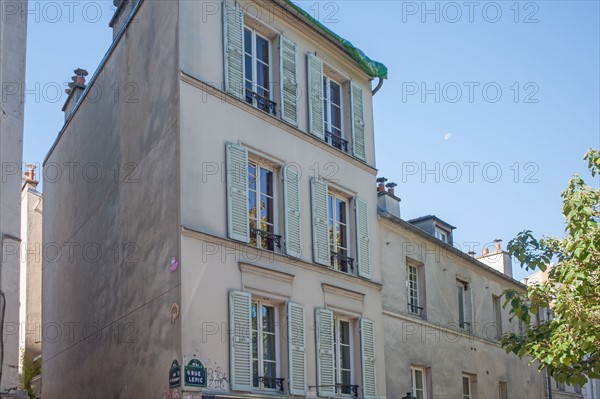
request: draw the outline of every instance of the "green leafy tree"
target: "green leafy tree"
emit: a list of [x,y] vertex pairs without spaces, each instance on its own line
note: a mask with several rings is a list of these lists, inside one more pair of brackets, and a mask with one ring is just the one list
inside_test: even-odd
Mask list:
[[[515,317],[529,327],[524,334],[506,333],[502,339],[502,345],[509,352],[513,352],[520,357],[528,356],[538,361],[540,370],[545,369],[556,381],[574,385],[582,385],[590,378],[600,378],[600,229],[600,189],[588,186],[579,175],[574,175],[568,186],[562,193],[562,212],[565,219],[565,234],[564,238],[546,237],[537,240],[530,231],[522,231],[508,245],[508,251],[528,270],[540,270],[547,273],[547,280],[529,287],[524,294],[511,289],[505,292],[505,307],[509,306],[512,321]],[[600,152],[596,149],[590,149],[585,156],[591,176],[595,180],[600,171]],[[535,323],[535,314],[549,308],[552,314],[552,319]]]

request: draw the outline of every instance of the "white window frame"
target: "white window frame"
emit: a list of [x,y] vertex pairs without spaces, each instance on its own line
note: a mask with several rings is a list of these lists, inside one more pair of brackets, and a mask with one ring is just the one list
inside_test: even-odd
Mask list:
[[[244,39],[243,44],[244,64],[245,66],[245,57],[248,55],[252,58],[252,91],[258,94],[257,85],[258,87],[257,78],[257,70],[256,65],[257,61],[263,63],[262,60],[257,60],[256,47],[256,35],[263,39],[268,43],[269,59],[268,70],[269,68],[269,80],[268,85],[269,95],[268,99],[274,102],[273,87],[273,71],[274,55],[272,49],[273,47],[271,39],[258,32],[254,27],[244,24]],[[245,31],[248,30],[251,32],[252,42],[252,54],[247,53],[245,47]],[[244,98],[246,97],[245,94],[247,80],[246,75],[246,71],[244,71]],[[253,99],[252,106],[257,107],[256,100]]]
[[[350,384],[353,385],[355,380],[354,353],[354,320],[350,318],[345,317],[334,314],[334,335],[335,361],[334,368],[336,384],[342,384],[340,340],[339,339],[339,323],[344,322],[348,323],[349,333],[350,366]],[[335,387],[336,396],[352,396],[352,389],[349,394],[345,394]]]
[[[420,300],[420,296],[419,271],[419,267],[413,264],[407,263],[407,277],[406,281],[407,289],[407,299],[408,305],[407,305],[409,313],[419,316],[422,316],[422,310],[418,308],[421,307]],[[413,282],[410,276],[414,276],[414,289],[411,289],[411,282]],[[415,295],[412,295],[412,291],[415,291]],[[414,306],[417,306],[416,311]]]
[[[280,337],[279,310],[279,304],[266,300],[260,300],[252,298],[251,305],[251,312],[253,305],[257,305],[257,340],[258,344],[257,351],[258,367],[257,374],[259,377],[263,370],[264,362],[264,352],[262,334],[262,307],[265,306],[270,307],[274,309],[275,319],[274,333],[275,337],[275,362],[276,378],[280,378],[281,374]],[[254,381],[252,381],[251,384],[253,390],[258,391],[278,391],[277,387],[273,388],[264,387],[263,383],[259,382],[259,387],[254,387]],[[252,351],[251,354],[251,365],[254,365],[254,359]],[[252,327],[252,314],[251,316],[251,329]],[[251,335],[253,339],[254,329]],[[254,378],[254,371],[252,374],[253,380]]]
[[[344,196],[339,194],[334,191],[329,190],[327,194],[328,228],[332,228],[329,223],[332,219],[333,224],[332,225],[334,228],[339,222],[337,219],[335,206],[338,200],[345,202],[345,216],[346,220],[345,224],[346,232],[345,236],[346,242],[346,248],[344,248],[346,252],[346,256],[354,259],[353,256],[351,244],[350,225],[350,209],[351,200]],[[338,253],[340,252],[340,247],[338,247],[334,235],[329,238],[331,238],[330,246],[329,250]],[[339,265],[339,261],[333,264],[332,265],[330,260],[331,265],[335,270],[342,271]],[[348,271],[345,273],[351,274],[355,274],[355,268],[354,264],[351,270],[348,266]],[[335,208],[330,210],[330,197],[332,198],[331,204]],[[331,219],[328,216],[331,211]]]
[[[466,374],[463,374],[461,379],[462,385],[462,399],[470,399],[473,397],[472,380],[471,376]],[[468,392],[465,393],[464,387],[465,387],[464,383],[465,379],[468,381],[467,384]]]
[[[271,185],[272,183],[273,222],[272,220],[273,228],[273,234],[279,235],[279,225],[278,220],[279,210],[278,203],[279,199],[278,174],[278,170],[270,165],[255,159],[249,156],[247,168],[251,165],[255,166],[256,174],[255,178],[256,180],[256,188],[255,193],[251,193],[250,182],[248,182],[248,199],[251,195],[255,195],[256,206],[259,207],[261,195],[260,186],[260,168],[271,172],[272,176]],[[249,213],[248,218],[250,240],[253,234],[250,225],[251,218]],[[262,240],[256,240],[256,247],[265,250],[270,250],[267,248],[263,248],[260,244]],[[256,228],[260,229],[259,216],[259,212],[257,212],[256,219]],[[279,249],[274,241],[273,244],[273,252],[278,252]],[[249,171],[246,170],[247,177],[249,180]],[[280,244],[282,239],[280,238]]]
[[[324,107],[324,111],[323,115],[325,132],[326,130],[333,134],[337,136],[338,134],[331,129],[331,117],[330,115],[332,106],[336,106],[336,104],[332,102],[331,98],[329,94],[332,81],[339,87],[339,96],[340,102],[339,106],[340,112],[340,118],[339,137],[346,139],[344,136],[344,89],[343,91],[344,85],[338,81],[334,79],[328,74],[324,72],[323,76],[324,82],[324,94],[323,92],[324,102],[328,105]],[[329,121],[326,119],[329,114]]]
[[421,383],[423,388],[421,389],[422,393],[422,398],[427,398],[427,379],[426,372],[425,368],[421,367],[411,366],[411,371],[412,394],[416,398],[420,398],[417,394],[418,389],[416,382],[417,378],[416,377],[416,372],[419,371],[421,372],[422,379]]
[[[458,308],[458,324],[460,329],[470,332],[472,325],[472,316],[470,320],[466,320],[467,312],[467,305],[472,313],[472,304],[469,302],[471,301],[470,294],[469,282],[458,279],[457,278],[456,283],[457,289],[462,289],[462,294],[460,297],[460,302],[457,302]],[[462,309],[462,318],[461,315],[461,307]],[[458,290],[457,292],[457,300],[458,298]]]
[[445,230],[435,225],[434,232],[435,237],[443,242],[448,244],[449,242],[449,233]]

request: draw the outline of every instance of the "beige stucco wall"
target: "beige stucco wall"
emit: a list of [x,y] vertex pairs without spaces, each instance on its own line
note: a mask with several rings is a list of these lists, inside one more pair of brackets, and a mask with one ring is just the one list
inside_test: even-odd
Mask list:
[[[495,338],[496,332],[495,317],[491,295],[501,295],[506,288],[522,289],[521,285],[497,275],[485,266],[475,264],[385,218],[381,218],[381,225],[383,292],[383,297],[387,384],[388,397],[400,397],[405,395],[411,388],[410,365],[429,367],[429,397],[459,398],[462,393],[462,382],[461,377],[463,372],[476,375],[477,398],[498,398],[499,381],[507,382],[508,398],[539,398],[544,396],[544,381],[535,364],[530,366],[527,361],[506,353]],[[407,257],[422,263],[424,268],[426,297],[426,320],[407,314],[406,261]],[[457,278],[469,281],[473,308],[473,330],[471,335],[457,330],[458,312],[456,285]],[[509,323],[508,308],[501,311],[502,319],[502,331],[517,331],[517,323]]]

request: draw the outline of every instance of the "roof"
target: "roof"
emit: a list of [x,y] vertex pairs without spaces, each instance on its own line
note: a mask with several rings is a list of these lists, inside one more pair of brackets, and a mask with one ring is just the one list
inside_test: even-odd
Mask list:
[[322,34],[334,42],[346,52],[359,66],[367,75],[374,78],[376,77],[384,79],[387,79],[388,75],[388,69],[384,64],[373,60],[367,56],[364,52],[356,47],[349,41],[341,37],[332,31],[310,15],[296,4],[290,0],[276,0],[284,6],[290,6],[298,13],[298,17]]
[[[395,216],[380,208],[378,208],[378,214],[382,217],[418,235],[436,245],[440,245],[458,256],[462,259],[471,263],[523,289],[526,289],[526,285],[511,277],[491,267],[468,255],[449,244],[435,238],[426,232],[406,221]],[[436,217],[432,215],[429,215],[418,219],[430,217]]]
[[445,225],[452,229],[456,229],[456,227],[448,223],[434,215],[428,215],[424,216],[409,220],[406,222],[412,224],[420,222],[426,220],[432,219]]

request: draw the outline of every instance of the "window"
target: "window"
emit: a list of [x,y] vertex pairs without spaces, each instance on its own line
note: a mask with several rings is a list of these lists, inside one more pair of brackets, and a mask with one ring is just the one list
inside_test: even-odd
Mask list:
[[467,375],[463,375],[462,377],[463,393],[463,399],[470,399],[472,398],[472,394],[471,377]]
[[271,42],[265,37],[261,35],[253,29],[245,26],[244,31],[245,93],[246,102],[255,106],[263,111],[276,115],[276,105],[272,100],[271,74],[272,62]]
[[459,328],[467,331],[471,331],[471,304],[469,288],[469,283],[461,280],[456,280],[457,288],[458,310],[459,321],[458,319]]
[[250,244],[259,248],[274,251],[276,246],[280,248],[280,236],[275,235],[274,226],[275,213],[274,206],[274,183],[273,172],[267,168],[255,162],[248,162],[248,189],[249,211],[250,239]]
[[353,259],[349,257],[349,239],[348,216],[348,204],[347,200],[332,193],[328,193],[328,220],[329,236],[331,265],[334,269],[348,273],[353,269]]
[[257,301],[253,301],[251,306],[252,328],[252,355],[253,387],[257,389],[273,389],[279,390],[283,389],[283,380],[277,378],[279,361],[278,356],[278,338],[277,307]]
[[523,321],[519,320],[518,323],[518,336],[522,338],[525,336],[525,329]]
[[328,143],[342,151],[347,152],[348,150],[348,141],[343,138],[342,129],[342,93],[341,84],[332,79],[328,75],[323,75],[323,113],[325,133],[325,138]]
[[423,399],[427,397],[426,383],[426,379],[425,368],[413,367],[411,369],[411,380],[412,392],[413,396],[419,399]]
[[502,336],[502,325],[501,308],[500,297],[495,295],[492,295],[492,300],[495,318],[496,334],[495,338],[499,340]]
[[499,399],[508,399],[507,390],[507,383],[503,381],[500,381],[499,384]]
[[346,319],[334,318],[334,332],[335,354],[335,373],[337,394],[348,395],[353,394],[352,389],[353,376],[352,357],[352,338],[351,321]]
[[413,314],[421,316],[423,308],[420,305],[419,294],[419,282],[418,267],[414,265],[409,264],[407,267],[407,278],[408,300],[408,311]]
[[436,227],[435,228],[435,234],[434,234],[436,238],[444,242],[444,243],[448,243],[448,232],[440,228]]

